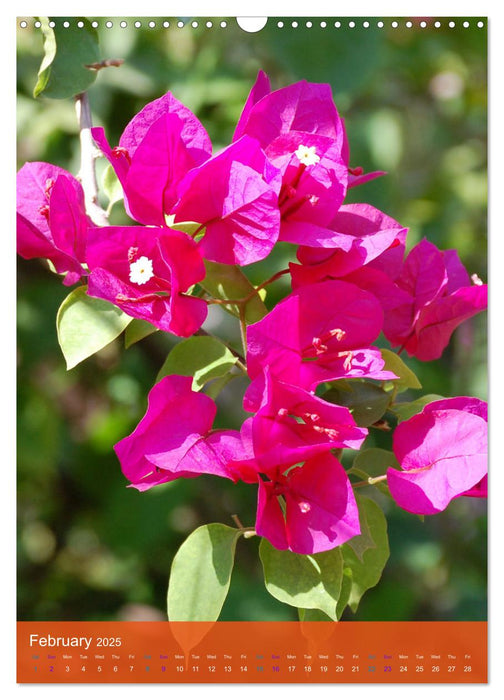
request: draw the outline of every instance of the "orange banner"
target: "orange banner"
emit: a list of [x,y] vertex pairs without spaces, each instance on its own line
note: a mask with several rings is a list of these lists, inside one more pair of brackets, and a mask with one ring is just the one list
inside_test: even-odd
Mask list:
[[17,622],[17,683],[371,683],[487,683],[487,622],[308,622],[220,622],[214,623],[146,622]]

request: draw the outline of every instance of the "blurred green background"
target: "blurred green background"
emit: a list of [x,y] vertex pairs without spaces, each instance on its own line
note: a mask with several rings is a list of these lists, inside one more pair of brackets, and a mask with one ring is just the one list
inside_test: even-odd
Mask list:
[[[347,201],[367,201],[409,227],[408,248],[425,236],[441,248],[457,248],[468,270],[486,280],[487,55],[486,28],[477,28],[475,18],[457,19],[457,25],[420,28],[418,19],[407,29],[404,17],[394,29],[388,17],[383,28],[343,18],[338,29],[331,18],[314,18],[310,27],[302,17],[292,29],[292,18],[270,18],[265,29],[255,34],[243,32],[232,18],[199,18],[195,28],[190,18],[170,19],[170,29],[163,28],[161,18],[130,18],[122,18],[98,19],[102,58],[124,58],[122,67],[102,70],[89,92],[94,123],[105,127],[110,143],[115,146],[126,123],[147,103],[169,90],[196,113],[210,134],[216,150],[229,143],[244,101],[259,69],[267,71],[274,89],[301,79],[330,83],[349,135],[352,166],[386,170],[388,175],[351,191]],[[18,261],[18,418],[18,620],[88,620],[165,619],[166,590],[171,561],[179,545],[195,527],[215,521],[232,525],[231,514],[238,514],[244,525],[254,524],[256,488],[209,477],[177,481],[141,494],[127,487],[111,446],[133,429],[145,411],[146,397],[167,354],[177,339],[156,333],[126,350],[121,339],[67,373],[56,338],[55,313],[68,292],[40,261]],[[345,613],[344,620],[486,620],[487,550],[485,501],[458,498],[441,514],[421,520],[386,503],[391,555],[380,584],[365,595],[356,614]],[[17,115],[19,168],[28,160],[50,161],[77,174],[79,167],[78,131],[72,100],[32,99],[42,54],[42,36],[29,17],[27,27],[18,29]],[[423,384],[422,393],[487,397],[486,318],[484,314],[460,327],[440,361],[424,364],[407,360]],[[257,552],[258,538],[239,541],[230,591],[221,620],[293,620],[295,611],[270,597],[265,591]],[[245,385],[236,379],[219,398],[218,425],[238,428],[243,417],[241,401]],[[253,282],[261,281],[294,258],[294,250],[284,243],[267,260],[248,269]],[[219,309],[213,309],[207,328],[239,343],[238,327]],[[271,306],[288,290],[283,279],[271,287],[266,302]],[[389,447],[390,434],[378,433],[374,444]],[[114,205],[112,222],[122,221],[120,205]]]

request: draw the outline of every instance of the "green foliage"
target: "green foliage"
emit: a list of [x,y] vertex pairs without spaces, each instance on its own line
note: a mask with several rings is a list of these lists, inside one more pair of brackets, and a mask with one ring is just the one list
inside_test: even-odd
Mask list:
[[175,374],[193,377],[192,390],[199,391],[209,381],[226,375],[236,363],[237,357],[218,339],[211,336],[193,336],[178,343],[169,353],[158,375],[157,380],[171,374]]
[[195,237],[196,238],[204,235],[206,228],[200,224],[196,222],[179,222],[175,223],[172,216],[165,215],[166,224],[170,228],[176,230],[181,231]]
[[85,285],[73,290],[62,303],[58,311],[56,323],[59,343],[67,364],[67,369],[71,369],[81,362],[102,349],[120,335],[132,319],[115,306],[106,301],[92,297],[87,295]]
[[390,497],[390,492],[387,483],[382,478],[389,467],[399,468],[399,464],[393,452],[381,448],[371,447],[359,451],[356,455],[351,468],[348,473],[356,476],[362,480],[367,481],[385,495]]
[[356,499],[358,504],[361,528],[362,534],[345,544],[341,548],[344,565],[344,577],[350,579],[342,587],[342,591],[348,596],[347,603],[354,613],[355,612],[364,593],[379,582],[390,554],[387,530],[387,522],[384,514],[379,505],[371,499],[357,494]]
[[353,462],[351,472],[357,474],[362,478],[375,477],[383,475],[388,467],[398,468],[399,465],[393,452],[379,448],[372,447],[361,450],[357,453]]
[[381,353],[385,363],[383,369],[394,373],[399,379],[391,380],[390,383],[395,389],[397,394],[410,389],[419,389],[423,387],[414,372],[410,369],[398,355],[390,350],[385,349],[381,349]]
[[281,551],[274,548],[267,540],[263,539],[260,545],[260,556],[263,568],[265,584],[267,589],[272,596],[285,603],[294,607],[310,610],[314,609],[322,611],[332,620],[337,620],[336,610],[340,594],[343,574],[343,563],[340,548],[311,555],[303,555],[294,553],[287,550]]
[[[266,315],[267,309],[260,296],[254,293],[254,288],[246,276],[237,266],[225,265],[205,260],[206,276],[201,286],[215,298],[223,300],[239,300],[251,297],[245,308],[245,319],[248,324],[258,321]],[[238,317],[239,311],[237,305],[223,307]]]
[[428,404],[435,401],[443,399],[445,397],[435,394],[427,394],[413,401],[407,402],[403,402],[394,404],[391,410],[397,417],[399,422],[407,420],[418,413]]
[[315,609],[308,609],[298,608],[298,615],[300,622],[329,622],[333,621],[332,618],[322,611]]
[[[38,74],[38,80],[33,92],[35,98],[43,95],[50,98],[61,99],[71,97],[87,90],[96,79],[96,71],[86,67],[100,61],[100,54],[98,34],[87,18],[57,18],[54,27],[50,26],[52,19],[45,17],[41,17],[41,28],[44,38],[44,55]],[[82,21],[83,27],[77,27],[77,21]],[[69,21],[69,28],[63,25],[64,21]]]
[[144,338],[158,331],[158,329],[150,323],[142,319],[132,319],[131,323],[129,323],[125,331],[125,348],[127,349]]
[[385,413],[388,407],[390,399],[389,395],[381,388],[369,381],[359,380],[352,380],[354,381],[335,382],[329,390],[321,397],[328,402],[349,408],[357,425],[364,427],[371,425],[381,419]]
[[122,200],[124,195],[122,187],[120,182],[111,164],[108,164],[104,170],[102,176],[102,187],[104,194],[108,197],[108,208],[109,213],[114,204]]
[[172,621],[217,621],[228,592],[234,561],[236,543],[241,533],[239,530],[217,523],[198,527],[183,543],[173,560],[169,581],[167,601],[168,619]]

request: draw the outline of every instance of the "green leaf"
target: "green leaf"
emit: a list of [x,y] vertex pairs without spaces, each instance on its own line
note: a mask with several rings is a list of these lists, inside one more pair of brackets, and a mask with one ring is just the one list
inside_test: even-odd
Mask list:
[[220,340],[211,336],[193,336],[175,345],[168,355],[157,377],[157,381],[170,374],[175,374],[193,377],[193,390],[198,391],[210,380],[224,375],[235,365],[237,358]]
[[376,477],[384,474],[389,467],[399,468],[399,464],[393,452],[379,448],[371,447],[358,452],[352,465],[352,472],[354,469],[371,477]]
[[217,523],[213,523],[198,528],[189,535],[177,552],[172,563],[167,596],[168,616],[169,621],[217,621],[229,589],[237,539],[241,534],[239,530]]
[[103,172],[102,179],[102,188],[109,201],[108,208],[109,212],[115,203],[122,200],[124,196],[124,193],[120,182],[111,164],[108,164]]
[[[209,294],[218,299],[242,299],[247,297],[254,291],[254,287],[241,270],[236,266],[205,261],[206,276],[201,285]],[[245,314],[245,320],[249,324],[260,320],[269,312],[259,294],[254,294],[246,305]],[[239,308],[235,305],[223,307],[235,316],[239,315]]]
[[159,330],[149,322],[142,319],[132,319],[125,332],[125,347],[128,348],[137,342]]
[[333,385],[327,392],[323,394],[322,398],[328,402],[349,408],[358,426],[365,427],[371,425],[382,418],[389,405],[390,397],[384,390],[370,382],[357,380],[358,381],[345,382],[344,386],[336,382]]
[[[397,460],[393,452],[373,447],[357,453],[351,468],[347,473],[353,474],[363,480],[372,479],[384,475],[389,467],[400,468]],[[386,481],[378,481],[369,485],[375,487],[386,496],[391,497],[390,491]]]
[[427,394],[413,401],[393,404],[390,409],[397,417],[399,422],[407,420],[418,413],[428,404],[435,401],[443,399],[445,397],[435,394]]
[[328,622],[333,620],[328,615],[320,610],[312,609],[298,609],[298,615],[300,622]]
[[321,610],[329,616],[332,620],[336,620],[336,608],[341,588],[343,565],[340,548],[312,555],[303,555],[294,553],[287,550],[281,551],[274,548],[267,540],[262,539],[259,550],[263,568],[266,588],[272,596],[281,601],[297,608]]
[[336,612],[338,621],[340,619],[345,609],[349,602],[350,597],[352,590],[352,570],[348,567],[344,567],[343,574],[342,585],[337,607]]
[[165,215],[165,219],[168,227],[172,229],[184,232],[193,237],[197,232],[202,236],[206,230],[200,223],[194,222],[174,222],[174,216],[170,215]]
[[382,356],[385,361],[384,370],[390,371],[397,375],[399,379],[390,380],[390,383],[396,388],[398,393],[399,393],[408,389],[421,389],[422,385],[414,373],[397,354],[387,349],[380,349]]
[[[86,66],[100,61],[98,34],[89,21],[83,17],[59,17],[54,19],[55,27],[50,26],[50,18],[40,17],[41,28],[44,38],[44,56],[39,69],[38,80],[34,90],[34,98],[42,95],[56,99],[62,99],[71,97],[87,90],[96,78],[96,72]],[[69,21],[69,27],[62,26],[64,21]],[[79,21],[83,23],[82,27],[76,26]]]
[[215,400],[228,383],[233,379],[241,375],[235,374],[229,371],[222,376],[210,381],[209,383],[205,385],[203,391],[206,395]]
[[[353,550],[360,562],[363,562],[364,553],[370,549],[374,549],[376,546],[367,516],[365,508],[363,506],[359,511],[359,515],[361,534],[352,538],[345,543]],[[357,503],[359,503],[362,496],[357,496]]]
[[62,303],[58,311],[56,320],[58,340],[67,364],[67,369],[71,369],[90,356],[102,349],[120,335],[130,322],[131,318],[115,306],[107,301],[86,295],[87,286],[82,286],[73,290]]
[[[379,582],[390,553],[388,541],[387,522],[382,510],[373,500],[358,494],[356,498],[358,505],[361,525],[361,529],[367,533],[365,538],[366,542],[352,543],[346,542],[341,548],[344,561],[344,567],[351,570],[351,587],[348,602],[351,608],[355,612],[364,593]],[[373,546],[365,546],[371,535]]]

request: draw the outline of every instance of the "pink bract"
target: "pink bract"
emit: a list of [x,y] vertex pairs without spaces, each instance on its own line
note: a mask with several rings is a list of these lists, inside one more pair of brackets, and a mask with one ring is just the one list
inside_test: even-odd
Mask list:
[[263,71],[259,71],[255,82],[249,94],[236,127],[233,137],[233,141],[236,141],[244,135],[244,128],[248,120],[250,112],[257,101],[271,92],[271,87],[269,78]]
[[439,358],[449,343],[452,333],[461,323],[483,310],[487,308],[487,285],[480,282],[472,285],[468,275],[454,250],[441,252],[431,243],[424,239],[411,250],[405,261],[401,274],[395,281],[402,294],[409,294],[409,300],[387,314],[385,318],[384,334],[393,346],[402,346],[410,356],[414,356],[423,361],[431,361]]
[[[323,226],[329,223],[343,202],[346,193],[347,179],[347,169],[341,158],[341,146],[337,141],[321,135],[294,131],[277,138],[265,149],[265,153],[274,165],[279,168],[282,174],[282,187],[279,197],[279,201],[282,223],[280,239],[298,244],[296,233],[301,225],[305,225],[305,242],[310,242],[312,226]],[[307,161],[303,161],[303,153],[307,154]],[[311,157],[318,161],[312,162]]]
[[[257,139],[269,159],[282,172],[282,188],[279,195],[279,204],[282,222],[280,240],[294,242],[290,229],[292,223],[300,222],[321,226],[327,225],[343,202],[347,187],[348,169],[342,155],[344,136],[343,125],[333,101],[331,89],[328,84],[318,84],[301,81],[272,92],[269,91],[269,82],[265,74],[260,73],[243,110],[235,136],[246,134]],[[309,237],[309,227],[305,233]]]
[[300,224],[291,227],[292,241],[299,244],[297,255],[300,265],[294,264],[290,266],[294,286],[330,279],[342,278],[364,266],[378,269],[392,280],[400,273],[405,247],[407,230],[396,221],[379,210],[367,204],[352,204],[341,206],[327,228],[321,227],[312,227],[308,236]]
[[[267,148],[277,137],[294,132],[301,132],[327,137],[337,142],[343,147],[344,133],[342,121],[334,104],[330,84],[310,83],[304,80],[292,84],[271,92],[267,91],[266,76],[259,74],[251,96],[249,96],[239,123],[241,127],[240,136],[245,133],[257,139],[263,148]],[[264,95],[256,101],[259,94]]]
[[[476,397],[457,397],[439,400],[426,405],[423,410],[424,412],[433,410],[446,409],[462,410],[468,413],[471,413],[480,417],[486,422],[488,422],[488,406],[487,402],[477,398]],[[488,477],[486,474],[477,484],[467,491],[460,494],[460,496],[468,496],[480,498],[486,498],[488,494]]]
[[165,224],[165,215],[169,214],[177,199],[177,186],[189,170],[200,165],[212,155],[212,145],[206,131],[194,114],[171,94],[171,92],[148,104],[129,122],[120,138],[118,147],[111,148],[101,127],[92,128],[93,138],[114,169],[123,187],[127,212],[140,223],[161,226]]
[[[349,283],[336,280],[330,280],[300,288],[281,301],[260,321],[247,328],[247,366],[250,379],[259,381],[264,367],[268,366],[273,377],[312,391],[321,381],[330,381],[344,377],[368,377],[378,379],[388,379],[396,377],[392,373],[383,370],[384,362],[378,349],[370,346],[382,330],[383,312],[377,299],[371,294]],[[257,388],[250,387],[247,397],[258,396]],[[247,410],[254,410],[257,405],[255,401],[248,405]]]
[[182,477],[187,478],[208,474],[232,479],[226,465],[231,459],[241,456],[241,440],[238,432],[221,430],[211,431],[216,412],[216,406],[212,399],[202,393],[191,391],[192,377],[171,375],[164,378],[149,391],[147,411],[133,432],[114,446],[115,451],[121,463],[122,471],[133,487],[143,492],[153,486]]
[[[202,300],[185,294],[190,287],[204,278],[205,274],[204,264],[194,241],[184,233],[168,229],[141,226],[117,227],[90,228],[86,255],[90,271],[88,286],[88,295],[108,300],[133,317],[145,320],[162,330],[187,338],[202,326],[207,314],[207,304]],[[145,260],[152,270],[137,282],[135,278],[131,279],[135,267],[141,265]]]
[[277,203],[280,184],[280,173],[268,160],[255,139],[244,136],[198,168],[193,169],[180,184],[178,191],[180,199],[173,209],[175,221],[196,221],[206,228],[199,245],[203,255],[206,259],[221,263],[246,265],[262,259],[267,256],[278,239],[280,219]]
[[167,92],[164,96],[152,101],[143,107],[132,119],[125,128],[119,140],[119,146],[127,150],[130,156],[133,157],[138,147],[142,142],[149,128],[162,116],[169,114],[174,114],[182,121],[183,127],[181,135],[186,145],[193,153],[200,152],[200,158],[210,155],[212,150],[211,142],[207,132],[201,123],[191,110],[174,97],[171,92]]
[[[352,487],[342,466],[336,458],[329,453],[313,457],[301,466],[295,466],[286,473],[279,472],[269,481],[259,481],[258,505],[255,529],[258,535],[267,538],[274,547],[280,550],[288,549],[299,554],[312,554],[335,548],[361,533],[358,511]],[[285,512],[279,502],[279,498],[283,500]]]
[[325,401],[298,387],[274,379],[266,367],[264,374],[264,391],[259,409],[253,417],[248,419],[242,435],[244,444],[248,444],[251,455],[240,467],[254,470],[257,473],[269,474],[277,471],[279,465],[291,465],[307,459],[316,454],[340,448],[359,449],[367,435],[368,430],[357,426],[349,410]]
[[486,407],[483,401],[467,397],[439,400],[427,405],[422,412],[399,424],[394,433],[393,446],[394,452],[403,470],[387,469],[387,480],[391,495],[400,507],[410,512],[428,515],[443,511],[454,497],[466,495],[485,495],[482,481],[486,483],[487,465],[487,434]]
[[78,180],[62,168],[41,162],[31,162],[24,165],[17,174],[17,253],[25,259],[42,258],[50,260],[58,273],[64,274],[63,283],[68,286],[77,283],[86,272],[82,265],[85,261],[84,254],[88,221],[85,210],[83,190]]
[[195,153],[188,147],[183,138],[184,125],[178,115],[167,113],[153,123],[136,149],[131,161],[124,187],[130,211],[136,220],[144,224],[165,225],[165,216],[171,212],[178,199],[178,188],[182,179],[192,168],[200,166],[210,155],[199,150]]

